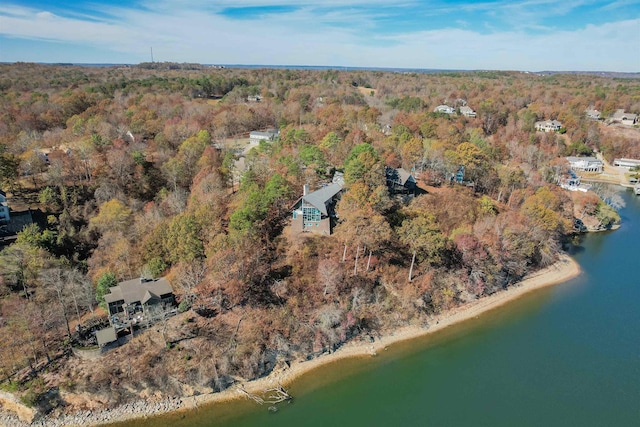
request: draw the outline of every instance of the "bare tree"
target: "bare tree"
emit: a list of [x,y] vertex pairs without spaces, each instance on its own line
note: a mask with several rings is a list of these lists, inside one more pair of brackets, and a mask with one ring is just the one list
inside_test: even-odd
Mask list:
[[331,259],[323,259],[318,264],[317,274],[319,282],[323,288],[323,298],[326,298],[328,294],[334,293],[337,285],[341,279],[342,275],[340,265]]
[[71,340],[72,335],[69,324],[68,313],[67,289],[68,289],[64,270],[60,268],[52,268],[41,271],[40,278],[46,292],[54,292],[57,299],[63,316],[65,321],[68,336]]
[[187,302],[191,306],[195,299],[195,287],[202,282],[206,276],[207,272],[207,266],[201,261],[197,260],[187,264],[181,264],[178,269],[178,277],[177,284],[181,289]]
[[600,183],[594,183],[592,189],[606,204],[617,210],[623,208],[627,205],[617,189],[617,188],[611,185]]
[[86,276],[76,269],[65,271],[64,276],[66,288],[72,299],[78,320],[78,322],[81,322],[81,311],[90,311],[93,315],[93,309],[95,302],[95,292],[90,281]]

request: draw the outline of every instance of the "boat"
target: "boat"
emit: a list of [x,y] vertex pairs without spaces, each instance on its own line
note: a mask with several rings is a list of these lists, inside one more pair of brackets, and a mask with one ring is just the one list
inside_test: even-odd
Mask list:
[[634,191],[636,195],[640,195],[640,183],[634,186]]

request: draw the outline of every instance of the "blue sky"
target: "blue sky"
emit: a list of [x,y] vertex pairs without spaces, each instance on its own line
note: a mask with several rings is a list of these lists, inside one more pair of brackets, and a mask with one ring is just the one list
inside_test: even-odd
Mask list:
[[0,4],[0,61],[100,63],[136,63],[149,61],[152,46],[155,61],[193,62],[215,64],[256,64],[471,69],[614,71],[640,71],[640,0],[326,0],[321,2],[285,0],[37,0],[3,0]]

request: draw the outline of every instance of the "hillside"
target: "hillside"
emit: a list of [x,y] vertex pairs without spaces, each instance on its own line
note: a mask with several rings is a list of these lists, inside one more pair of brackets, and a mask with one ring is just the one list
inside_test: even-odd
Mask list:
[[[307,70],[148,66],[90,68],[19,63],[0,65],[0,185],[12,210],[30,211],[34,220],[0,254],[0,383],[28,405],[56,413],[113,406],[142,398],[181,397],[225,389],[241,379],[256,379],[295,360],[314,358],[352,341],[411,324],[424,324],[440,313],[510,287],[528,274],[553,264],[576,233],[575,219],[604,229],[620,221],[615,210],[620,199],[609,193],[572,194],[555,185],[565,157],[599,152],[610,162],[615,157],[640,157],[637,126],[618,128],[585,118],[586,108],[597,108],[606,118],[618,109],[640,113],[640,80],[569,74],[538,75],[513,72],[475,72],[430,74],[371,71]],[[117,321],[107,316],[109,294],[118,282],[139,278],[167,278],[175,294],[175,309],[146,327],[130,326],[135,333],[96,362],[76,356],[71,350],[95,346],[89,331]],[[562,121],[560,132],[536,132],[536,121]],[[306,184],[308,194],[340,184],[340,193],[303,198]],[[273,137],[252,142],[250,132],[274,129]],[[452,107],[453,114],[433,112],[442,104]]]

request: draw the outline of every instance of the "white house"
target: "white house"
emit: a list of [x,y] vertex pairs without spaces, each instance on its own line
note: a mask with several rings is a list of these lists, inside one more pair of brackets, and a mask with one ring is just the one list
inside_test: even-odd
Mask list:
[[572,170],[587,172],[602,172],[604,167],[603,161],[598,159],[594,157],[575,157],[566,157]]
[[535,122],[535,128],[537,131],[552,132],[550,131],[555,132],[559,131],[562,127],[562,123],[560,121],[554,120],[548,120],[544,121],[541,121]]
[[601,112],[595,109],[587,109],[586,112],[586,117],[591,120],[600,120],[601,116]]
[[640,160],[623,158],[615,158],[613,164],[615,166],[622,167],[626,168],[631,169],[631,168],[640,167]]
[[623,109],[618,109],[613,115],[611,119],[615,122],[618,122],[625,125],[634,125],[638,123],[638,115],[630,113],[626,113]]
[[272,141],[279,136],[279,131],[274,129],[269,129],[263,132],[259,131],[254,131],[250,133],[250,144],[254,145],[258,145],[262,140],[268,141]]
[[455,109],[446,105],[438,105],[434,110],[434,112],[439,113],[451,114],[455,114]]
[[472,118],[476,117],[476,113],[473,109],[468,106],[465,105],[459,108],[461,114],[466,117]]
[[0,223],[3,222],[9,222],[10,218],[9,209],[7,202],[6,194],[4,191],[0,190]]

